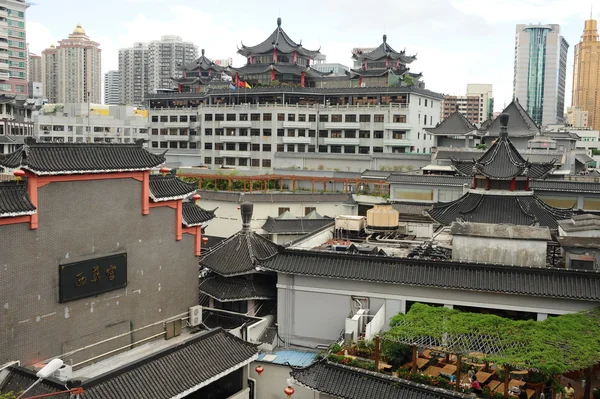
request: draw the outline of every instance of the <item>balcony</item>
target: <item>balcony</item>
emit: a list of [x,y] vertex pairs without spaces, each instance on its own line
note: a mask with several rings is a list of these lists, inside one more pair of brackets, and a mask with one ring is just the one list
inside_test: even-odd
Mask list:
[[8,60],[9,57],[8,52],[4,52],[0,51],[0,59],[4,59]]
[[4,41],[0,41],[0,49],[8,49],[8,43]]
[[218,136],[218,137],[220,139],[216,140],[224,143],[237,142],[247,143],[251,142],[251,137],[249,136]]
[[384,139],[383,141],[383,145],[386,146],[412,146],[413,144],[412,140],[404,139]]
[[304,122],[290,121],[286,121],[284,122],[283,123],[283,128],[305,129],[310,129],[311,127],[311,122]]
[[236,151],[226,150],[222,150],[219,152],[219,156],[222,157],[243,158],[250,158],[251,156],[251,152],[249,151]]
[[384,125],[384,129],[389,130],[409,130],[412,128],[410,124],[406,123],[396,123],[393,122],[389,123],[385,123]]
[[360,128],[360,122],[325,122],[323,123],[322,124],[322,129],[344,129],[359,130]]
[[220,123],[220,127],[225,128],[250,128],[253,126],[252,125],[251,121],[221,121]]
[[311,140],[313,140],[309,137],[288,137],[284,136],[282,140],[284,144],[311,144]]
[[9,67],[8,61],[4,59],[0,58],[0,68],[4,68],[8,69]]
[[326,145],[351,145],[358,146],[360,142],[360,139],[356,138],[325,138],[322,142]]
[[6,80],[10,79],[10,73],[6,72],[0,72],[0,80]]

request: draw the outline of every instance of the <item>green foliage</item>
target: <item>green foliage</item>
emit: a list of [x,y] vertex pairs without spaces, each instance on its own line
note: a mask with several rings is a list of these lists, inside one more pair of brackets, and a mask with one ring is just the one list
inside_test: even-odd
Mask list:
[[415,84],[414,79],[407,73],[403,75],[402,81],[404,84],[404,86],[414,86]]
[[375,371],[375,365],[373,361],[357,359],[341,355],[331,354],[327,356],[327,360],[337,363],[346,365],[371,371]]
[[330,349],[332,353],[336,354],[340,352],[342,349],[342,348],[339,344],[335,343],[337,344],[333,344]]
[[479,144],[474,148],[486,150],[489,148],[488,145],[484,144]]
[[388,363],[395,368],[400,366],[404,364],[409,360],[412,355],[412,350],[410,346],[386,340],[381,341],[381,346],[383,355],[388,359]]
[[[540,322],[534,321],[516,321],[492,315],[462,312],[442,307],[432,307],[418,303],[413,305],[408,313],[395,316],[390,321],[391,328],[383,337],[385,341],[402,342],[410,342],[420,337],[431,337],[441,342],[446,335],[457,336],[475,334],[484,339],[490,339],[490,344],[504,349],[499,353],[484,353],[483,360],[500,364],[508,364],[515,368],[537,370],[546,375],[553,375],[590,367],[600,361],[600,308],[590,311],[552,317]],[[450,348],[455,353],[461,352],[468,356],[468,348]]]
[[0,393],[0,399],[15,399],[16,397],[16,396],[13,391],[8,392],[3,394]]
[[592,392],[592,395],[594,399],[600,399],[600,387],[595,388]]
[[591,149],[592,155],[597,156],[595,155],[600,155],[600,149],[594,148]]

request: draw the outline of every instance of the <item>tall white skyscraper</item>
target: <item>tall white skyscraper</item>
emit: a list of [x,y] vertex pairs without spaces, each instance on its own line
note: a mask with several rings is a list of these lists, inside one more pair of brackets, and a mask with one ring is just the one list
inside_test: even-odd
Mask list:
[[156,92],[157,89],[171,89],[174,85],[172,79],[174,77],[182,77],[182,73],[177,67],[194,61],[198,55],[198,47],[190,42],[184,42],[180,36],[162,36],[160,41],[151,41],[148,46],[148,78],[149,76],[148,89],[149,92]]
[[532,25],[518,24],[516,28],[513,91],[513,95],[528,112],[534,121],[540,125],[544,126],[563,122],[565,109],[565,94],[567,54],[569,45],[560,34],[560,26],[556,24],[546,25]]
[[148,44],[137,42],[130,48],[119,49],[119,65],[120,87],[120,103],[128,105],[138,105],[142,104],[144,100],[144,96],[148,91]]
[[120,86],[119,71],[111,70],[104,74],[104,104],[109,105],[119,105],[120,101]]
[[0,93],[24,96],[27,96],[27,86],[28,64],[26,37],[25,14],[26,10],[31,3],[20,0],[0,0]]

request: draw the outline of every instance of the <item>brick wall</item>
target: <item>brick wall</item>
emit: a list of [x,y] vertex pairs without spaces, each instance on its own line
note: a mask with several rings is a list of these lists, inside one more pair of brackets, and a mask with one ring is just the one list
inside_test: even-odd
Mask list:
[[[27,365],[59,355],[67,351],[154,323],[184,312],[198,301],[198,264],[194,254],[193,236],[184,233],[182,241],[175,241],[175,210],[167,207],[152,208],[149,215],[141,215],[141,183],[133,179],[52,183],[39,189],[39,230],[30,230],[28,224],[0,226],[1,245],[0,250],[0,364],[9,361],[18,360]],[[59,265],[123,252],[127,252],[128,284],[125,288],[63,304],[59,303]],[[64,359],[74,363],[133,342],[163,330],[160,325]]]

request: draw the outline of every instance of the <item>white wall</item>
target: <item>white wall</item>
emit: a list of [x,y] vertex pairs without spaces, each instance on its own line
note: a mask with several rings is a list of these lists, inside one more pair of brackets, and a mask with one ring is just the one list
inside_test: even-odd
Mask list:
[[379,333],[383,328],[385,324],[386,320],[385,315],[386,317],[386,312],[385,303],[379,310],[368,324],[367,323],[365,334],[365,339],[369,340],[373,339],[375,335]]
[[523,238],[519,239],[508,239],[462,236],[454,235],[452,244],[453,248],[452,255],[452,259],[456,261],[467,261],[485,263],[497,263],[510,265],[545,267],[546,263],[547,245],[546,241],[539,241],[527,240]]
[[[283,390],[288,386],[287,381],[290,377],[291,368],[288,366],[273,364],[266,362],[253,362],[250,366],[250,373],[249,377],[256,380],[256,399],[281,399],[285,397]],[[319,393],[298,385],[293,385],[295,392],[292,399],[319,399]],[[264,370],[259,376],[255,369],[258,365],[263,366]]]

